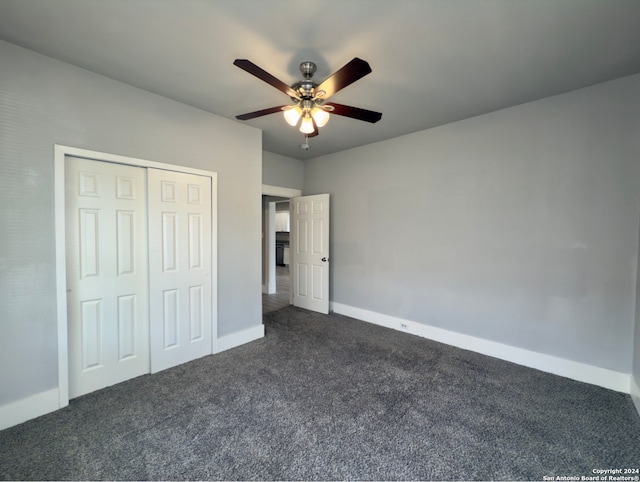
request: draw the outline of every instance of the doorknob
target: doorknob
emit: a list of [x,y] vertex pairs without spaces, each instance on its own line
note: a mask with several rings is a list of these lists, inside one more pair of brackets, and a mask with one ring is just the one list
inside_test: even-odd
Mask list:
[[329,258],[325,257],[324,257],[320,260],[324,262],[330,261],[329,260]]

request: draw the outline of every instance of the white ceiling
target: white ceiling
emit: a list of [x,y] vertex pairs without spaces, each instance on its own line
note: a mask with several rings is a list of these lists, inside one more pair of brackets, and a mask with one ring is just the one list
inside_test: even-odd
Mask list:
[[0,0],[0,38],[92,71],[230,119],[240,114],[290,102],[286,95],[231,64],[235,58],[247,58],[288,84],[300,79],[298,64],[309,59],[319,66],[313,80],[320,82],[356,56],[368,61],[374,72],[331,97],[332,101],[382,112],[382,120],[375,125],[334,115],[318,136],[310,140],[311,150],[301,151],[302,134],[285,124],[279,113],[246,122],[263,130],[263,149],[291,157],[306,159],[410,133],[631,74],[640,72],[640,0],[165,0]]

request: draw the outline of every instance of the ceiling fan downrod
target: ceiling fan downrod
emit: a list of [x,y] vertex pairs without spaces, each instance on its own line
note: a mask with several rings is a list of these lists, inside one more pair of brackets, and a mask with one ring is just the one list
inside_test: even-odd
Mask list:
[[304,79],[294,83],[291,87],[301,98],[296,98],[292,97],[292,100],[299,102],[306,100],[312,100],[314,97],[314,92],[318,84],[310,80],[317,69],[316,64],[310,61],[306,61],[301,63],[299,67]]
[[301,63],[299,68],[305,79],[309,79],[312,78],[313,74],[316,72],[317,68],[316,64],[310,61],[306,61]]

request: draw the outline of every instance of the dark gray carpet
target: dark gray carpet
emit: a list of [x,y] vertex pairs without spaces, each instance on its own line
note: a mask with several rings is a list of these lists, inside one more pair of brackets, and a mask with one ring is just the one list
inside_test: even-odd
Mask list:
[[591,476],[593,469],[640,467],[640,419],[629,396],[541,372],[337,315],[323,316],[290,307],[265,315],[266,338],[154,375],[144,376],[77,399],[67,408],[0,432],[0,478],[5,479],[214,480],[401,480],[542,479],[546,476]]

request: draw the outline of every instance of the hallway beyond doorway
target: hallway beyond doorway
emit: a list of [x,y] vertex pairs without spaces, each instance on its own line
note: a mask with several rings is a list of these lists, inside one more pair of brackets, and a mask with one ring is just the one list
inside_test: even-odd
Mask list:
[[289,265],[285,266],[276,266],[276,293],[272,294],[263,294],[262,296],[263,314],[274,311],[289,305],[290,293],[290,280]]

